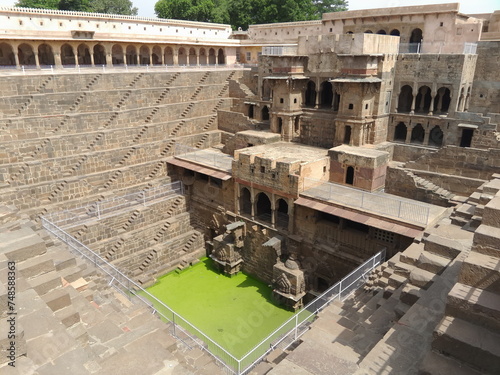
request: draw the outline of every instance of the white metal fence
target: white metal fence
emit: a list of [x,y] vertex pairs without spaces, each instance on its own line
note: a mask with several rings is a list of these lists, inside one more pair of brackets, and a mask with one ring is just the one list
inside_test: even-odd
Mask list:
[[334,183],[304,178],[304,182],[302,194],[323,200],[330,201],[357,208],[361,208],[372,212],[420,224],[427,225],[429,221],[430,209],[429,205],[407,199],[384,193],[372,193],[340,185]]
[[264,46],[262,49],[262,55],[275,56],[293,56],[297,55],[297,47],[298,46],[295,45],[291,46]]
[[78,207],[73,209],[65,210],[45,215],[46,219],[58,226],[65,227],[82,224],[91,220],[96,220],[114,215],[121,210],[141,205],[146,206],[159,199],[164,200],[174,198],[184,193],[182,181],[178,181],[172,183],[145,189],[139,192],[117,196],[104,200]]
[[150,308],[152,312],[170,324],[170,331],[172,335],[183,342],[189,347],[197,347],[213,357],[216,361],[227,373],[236,374],[246,374],[271,352],[277,348],[286,349],[309,329],[310,324],[318,313],[334,300],[343,300],[365,283],[367,276],[372,270],[383,262],[385,258],[385,249],[375,255],[349,274],[307,305],[275,330],[245,355],[238,359],[167,305],[148,292],[115,267],[85,245],[73,237],[57,225],[50,221],[47,215],[41,218],[43,227],[50,233],[68,245],[71,250],[90,262],[101,271],[108,281],[108,285],[112,286],[125,295],[130,299],[136,299]]
[[38,67],[34,65],[23,65],[19,67],[15,66],[0,66],[0,74],[21,75],[46,73],[50,74],[79,73],[112,73],[135,72],[171,72],[194,71],[224,70],[247,69],[252,67],[240,64],[217,64],[195,65],[155,65],[148,64],[144,65],[93,65],[66,65],[62,66],[50,65],[42,65]]
[[402,54],[412,53],[421,54],[475,54],[477,49],[477,43],[457,43],[435,42],[423,42],[419,43],[399,43],[399,53]]

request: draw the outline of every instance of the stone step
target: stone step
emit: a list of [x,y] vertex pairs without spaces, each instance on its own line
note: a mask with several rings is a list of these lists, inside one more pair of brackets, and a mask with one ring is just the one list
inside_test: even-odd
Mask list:
[[70,305],[71,305],[71,299],[69,294],[67,288],[57,288],[47,293],[41,297],[42,299],[53,312],[57,311]]
[[389,285],[395,288],[398,288],[402,285],[407,282],[408,278],[406,277],[394,274],[388,279],[388,285]]
[[500,367],[500,335],[492,332],[488,329],[470,323],[461,319],[453,317],[445,316],[434,333],[434,340],[432,344],[433,349],[450,356],[463,361],[482,371],[496,373]]
[[429,352],[423,360],[419,370],[418,375],[451,375],[449,374],[458,375],[481,375],[480,371],[477,371],[466,365],[462,362],[453,358],[439,354],[433,351],[429,351]]
[[75,308],[71,305],[69,305],[55,312],[55,315],[66,327],[70,327],[80,322],[80,317],[79,312],[75,310]]
[[418,260],[418,268],[428,271],[435,274],[441,274],[448,265],[450,263],[450,259],[425,251],[423,251]]
[[75,266],[77,263],[75,256],[67,249],[65,245],[61,245],[59,246],[53,247],[47,250],[47,252],[53,260],[55,267],[58,271],[71,266]]
[[428,289],[432,284],[438,277],[437,275],[428,271],[419,268],[415,268],[411,273],[409,279],[411,284],[412,284],[423,289]]
[[53,289],[57,288],[62,286],[61,277],[58,272],[52,271],[47,273],[40,275],[28,280],[29,285],[41,296],[47,293]]
[[443,224],[429,230],[428,235],[425,239],[425,245],[424,247],[426,251],[452,259],[456,257],[461,252],[469,249],[472,244],[473,234],[458,227],[450,224]]
[[408,248],[401,253],[400,257],[400,261],[407,264],[416,266],[417,262],[418,259],[420,255],[424,250],[424,244],[422,243],[412,243]]
[[468,321],[472,321],[476,324],[500,333],[500,295],[459,283],[456,283],[448,295],[446,310],[447,315],[459,318]]
[[21,262],[34,257],[44,254],[46,251],[46,245],[42,238],[30,228],[26,227],[21,227],[21,229],[2,233],[0,235],[0,254],[4,253],[8,260],[19,262]]
[[21,275],[26,278],[31,278],[55,270],[54,263],[49,253],[47,253],[31,258],[17,264],[17,268]]
[[406,284],[403,288],[401,293],[400,300],[404,303],[409,306],[411,306],[417,302],[422,296],[424,292],[421,288],[411,284]]
[[465,203],[461,205],[455,210],[455,215],[458,217],[469,220],[474,214],[474,212],[476,207],[477,206]]
[[475,252],[470,252],[467,258],[463,262],[461,272],[458,279],[460,283],[489,291],[493,293],[500,294],[500,258],[493,257]]
[[399,262],[395,264],[394,269],[394,274],[407,278],[408,278],[411,272],[415,267],[415,266],[406,263],[400,262]]
[[483,224],[476,229],[473,242],[472,251],[495,257],[500,258],[500,228],[490,226]]

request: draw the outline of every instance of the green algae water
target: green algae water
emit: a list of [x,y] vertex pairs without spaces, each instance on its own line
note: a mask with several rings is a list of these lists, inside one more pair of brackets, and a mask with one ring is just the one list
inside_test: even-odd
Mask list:
[[212,266],[212,260],[204,257],[199,263],[179,273],[174,271],[161,277],[158,282],[147,290],[158,299],[162,301],[237,358],[241,357],[258,344],[284,322],[294,313],[274,304],[271,299],[272,290],[265,284],[241,272],[231,278],[217,272]]

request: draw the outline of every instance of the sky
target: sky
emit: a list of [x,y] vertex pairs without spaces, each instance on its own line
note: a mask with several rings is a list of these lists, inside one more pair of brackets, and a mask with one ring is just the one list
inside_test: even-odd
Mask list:
[[[461,1],[445,0],[411,0],[407,1],[399,0],[372,0],[368,1],[364,0],[349,0],[349,10],[366,9],[404,6],[432,4],[456,2],[460,2],[460,12],[467,14],[490,13],[496,10],[500,10],[500,4],[499,0],[465,0]],[[138,9],[138,15],[146,17],[156,17],[154,10],[154,5],[159,0],[131,0]],[[0,0],[0,6],[11,6],[18,0]]]

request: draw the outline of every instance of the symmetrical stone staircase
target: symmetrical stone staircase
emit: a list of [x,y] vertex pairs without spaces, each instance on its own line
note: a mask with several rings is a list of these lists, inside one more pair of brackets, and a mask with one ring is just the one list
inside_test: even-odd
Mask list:
[[[8,365],[8,358],[4,355],[10,346],[7,304],[2,302],[0,314],[0,346],[2,354],[0,361],[0,373],[5,374],[38,374],[42,375],[65,374],[186,374],[222,374],[223,372],[214,359],[197,348],[187,346],[171,336],[170,326],[160,320],[144,305],[129,299],[108,285],[109,281],[93,266],[74,256],[58,241],[53,242],[44,231],[35,231],[35,224],[20,218],[12,208],[0,206],[0,273],[6,276],[8,262],[15,262],[16,271],[15,316],[15,368]],[[0,300],[7,301],[7,278],[2,276],[0,286]]]

